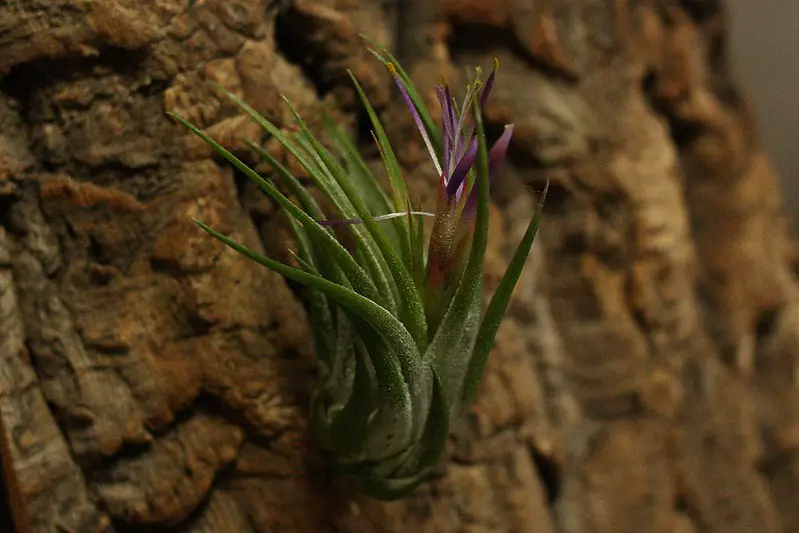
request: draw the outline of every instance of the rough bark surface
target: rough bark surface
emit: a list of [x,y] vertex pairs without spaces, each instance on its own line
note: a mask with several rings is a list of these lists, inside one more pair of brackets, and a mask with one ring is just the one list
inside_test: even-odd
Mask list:
[[[799,292],[796,250],[782,218],[778,185],[751,126],[750,112],[727,72],[723,5],[716,0],[440,0],[433,11],[414,0],[7,0],[0,3],[0,401],[8,498],[30,517],[30,531],[328,532],[483,532],[590,533],[795,532],[799,527]],[[491,125],[517,123],[511,159],[495,189],[487,288],[495,286],[546,178],[553,181],[546,223],[499,335],[475,410],[455,431],[439,478],[402,502],[370,502],[325,469],[306,436],[306,408],[313,377],[313,354],[299,296],[282,279],[212,242],[190,222],[193,216],[281,258],[288,241],[285,225],[272,204],[163,115],[167,110],[180,113],[247,157],[236,139],[245,136],[281,152],[230,106],[215,99],[209,80],[231,89],[279,124],[291,125],[278,94],[286,94],[307,117],[327,101],[374,156],[345,71],[352,68],[391,126],[416,196],[428,199],[435,181],[407,118],[392,96],[389,79],[358,42],[359,30],[400,51],[422,87],[445,72],[454,84],[468,67],[499,57],[501,81],[486,112]]]

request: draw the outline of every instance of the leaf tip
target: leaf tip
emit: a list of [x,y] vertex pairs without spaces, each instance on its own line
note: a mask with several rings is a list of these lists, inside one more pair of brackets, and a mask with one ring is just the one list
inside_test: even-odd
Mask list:
[[181,117],[181,116],[176,113],[172,111],[167,111],[165,114],[172,119],[177,122],[181,124],[187,124],[187,121]]
[[550,179],[547,179],[544,189],[539,199],[539,206],[543,208],[550,186]]
[[219,83],[213,80],[208,81],[208,82],[211,87],[220,92],[222,92],[227,93],[228,91],[222,87]]

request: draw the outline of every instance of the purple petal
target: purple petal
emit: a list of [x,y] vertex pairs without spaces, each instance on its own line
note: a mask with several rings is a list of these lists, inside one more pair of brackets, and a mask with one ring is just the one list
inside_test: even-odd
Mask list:
[[477,203],[478,197],[478,185],[476,181],[469,195],[462,211],[461,218],[466,220],[473,218],[476,214]]
[[478,145],[475,138],[464,154],[460,159],[446,185],[446,190],[448,197],[454,197],[463,183],[469,171],[474,164],[476,158]]
[[[489,151],[488,157],[489,175],[489,187],[493,179],[506,156],[514,128],[513,124],[506,126],[502,134]],[[476,182],[468,197],[462,213],[463,217],[468,218],[473,217],[476,212],[477,203],[479,191]]]
[[451,137],[454,133],[457,118],[451,96],[447,86],[435,86],[436,91],[442,111],[443,125],[443,133],[445,137]]
[[443,157],[443,163],[444,169],[442,174],[449,172],[450,165],[453,159],[452,154],[452,142],[450,138],[445,136],[444,138]]
[[435,151],[430,140],[420,115],[408,93],[393,64],[389,63],[388,67],[402,96],[408,107],[432,159],[438,173],[441,174],[442,171]]
[[511,124],[505,126],[503,133],[501,135],[490,150],[488,155],[489,159],[489,176],[493,178],[506,156],[515,126]]
[[435,87],[442,111],[443,133],[443,171],[448,174],[451,170],[451,163],[453,159],[452,153],[453,149],[453,141],[457,120],[457,116],[451,95],[447,85]]
[[481,109],[485,107],[487,101],[490,93],[493,86],[497,69],[499,65],[499,62],[496,58],[494,61],[494,66],[481,92],[480,99],[480,105]]
[[474,136],[474,131],[475,127],[474,123],[471,123],[463,136],[458,139],[457,146],[456,145],[453,152],[452,157],[454,161],[459,161],[464,155],[466,151],[470,146],[466,141],[473,140]]

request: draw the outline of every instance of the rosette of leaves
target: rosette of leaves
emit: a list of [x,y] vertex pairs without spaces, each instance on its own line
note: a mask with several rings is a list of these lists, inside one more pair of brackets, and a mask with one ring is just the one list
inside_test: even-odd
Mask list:
[[[371,53],[387,67],[409,109],[440,178],[436,213],[413,211],[398,160],[378,116],[355,77],[351,77],[371,121],[374,137],[379,147],[389,195],[346,134],[329,118],[324,122],[333,146],[323,146],[287,100],[299,128],[294,134],[286,133],[230,92],[222,92],[287,149],[335,209],[334,218],[328,220],[315,200],[290,170],[254,143],[247,143],[271,168],[274,174],[264,178],[203,132],[178,116],[173,117],[205,141],[274,200],[286,214],[296,242],[293,266],[262,255],[197,221],[203,230],[248,258],[307,288],[306,300],[318,358],[318,383],[312,397],[310,417],[315,440],[338,469],[355,478],[366,493],[383,500],[404,497],[429,476],[444,450],[450,423],[471,406],[497,331],[534,240],[541,216],[543,196],[507,269],[487,307],[483,309],[482,281],[489,220],[489,186],[507,152],[514,126],[509,125],[489,150],[481,112],[495,81],[497,63],[484,83],[479,68],[459,106],[446,85],[436,87],[444,120],[439,131],[410,78],[386,49],[372,43]],[[349,249],[340,242],[335,230],[348,233]],[[424,232],[425,216],[433,218],[431,232]]]

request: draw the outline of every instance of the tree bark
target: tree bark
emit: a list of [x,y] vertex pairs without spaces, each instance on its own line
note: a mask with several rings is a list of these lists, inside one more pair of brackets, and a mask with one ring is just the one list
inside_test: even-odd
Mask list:
[[[0,391],[6,502],[30,518],[30,531],[324,532],[430,531],[572,533],[795,532],[799,526],[799,260],[781,212],[779,187],[752,128],[751,114],[726,65],[724,9],[720,1],[438,0],[433,11],[415,13],[415,2],[366,0],[24,0],[0,2]],[[280,125],[291,126],[280,92],[311,119],[325,101],[377,161],[345,71],[352,68],[389,124],[415,196],[428,203],[436,181],[386,74],[358,40],[359,31],[399,51],[423,88],[446,72],[453,85],[466,69],[498,57],[502,66],[486,116],[491,128],[516,123],[510,163],[495,184],[486,290],[495,287],[534,207],[535,191],[552,179],[545,223],[497,340],[475,409],[454,431],[440,477],[401,502],[369,501],[325,467],[307,436],[306,414],[315,366],[304,311],[293,285],[213,242],[193,225],[192,216],[282,259],[290,242],[283,219],[272,204],[164,114],[177,111],[254,164],[237,138],[251,138],[287,160],[274,142],[213,94],[210,80],[232,90]]]

